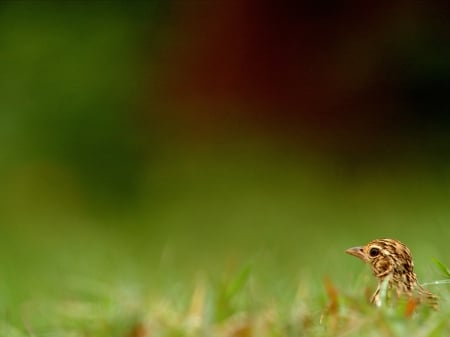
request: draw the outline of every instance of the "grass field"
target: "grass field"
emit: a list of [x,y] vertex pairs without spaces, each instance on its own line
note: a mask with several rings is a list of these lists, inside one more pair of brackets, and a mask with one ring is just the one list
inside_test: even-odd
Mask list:
[[169,167],[155,174],[158,181],[170,183],[141,196],[133,209],[119,211],[108,208],[97,213],[73,212],[72,203],[60,204],[53,211],[46,203],[54,205],[58,193],[35,197],[44,204],[38,209],[26,207],[34,213],[12,212],[14,204],[10,200],[8,217],[4,217],[0,262],[1,274],[0,282],[1,336],[262,336],[444,336],[450,334],[449,284],[429,286],[442,300],[438,313],[419,306],[413,315],[405,313],[406,308],[383,307],[378,309],[369,305],[367,298],[377,285],[368,267],[343,251],[348,247],[363,244],[377,237],[395,237],[407,243],[415,256],[416,270],[421,283],[445,278],[433,259],[438,259],[448,266],[448,211],[445,198],[446,184],[436,184],[433,175],[403,175],[394,170],[381,176],[376,174],[349,181],[345,176],[292,163],[273,164],[259,162],[253,157],[251,162],[241,161],[236,165],[215,160],[207,163],[197,161]]
[[[55,262],[38,271],[41,266],[20,276],[26,278],[22,284],[10,284],[2,287],[3,313],[0,329],[1,336],[237,336],[446,336],[450,331],[448,293],[448,284],[433,286],[433,291],[441,296],[441,307],[437,312],[419,306],[411,316],[406,306],[376,308],[368,304],[368,297],[374,288],[374,283],[367,271],[342,256],[343,271],[336,275],[307,274],[274,265],[270,267],[260,261],[241,261],[237,259],[224,265],[219,264],[210,270],[200,269],[190,273],[162,261],[156,265],[136,263],[117,252],[99,262],[98,256],[83,255],[76,272],[63,264],[64,260]],[[433,275],[439,278],[437,270]]]

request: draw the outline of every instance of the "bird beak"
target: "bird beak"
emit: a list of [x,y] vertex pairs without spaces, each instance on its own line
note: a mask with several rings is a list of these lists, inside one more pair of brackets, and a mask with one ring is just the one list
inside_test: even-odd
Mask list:
[[363,247],[357,246],[359,247],[354,247],[350,248],[345,251],[347,254],[352,255],[365,261],[365,256],[364,252]]

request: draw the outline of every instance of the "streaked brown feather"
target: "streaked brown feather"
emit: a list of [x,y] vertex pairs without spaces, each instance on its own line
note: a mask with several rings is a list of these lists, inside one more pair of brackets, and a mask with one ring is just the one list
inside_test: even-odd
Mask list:
[[397,298],[403,297],[414,298],[418,304],[425,303],[436,309],[438,302],[437,297],[418,283],[416,275],[414,271],[414,265],[411,253],[408,247],[399,241],[392,239],[378,239],[370,242],[364,246],[349,248],[346,252],[361,259],[370,266],[374,275],[378,280],[378,286],[370,301],[380,306],[381,301],[380,292],[384,281],[388,279],[388,291],[393,292]]

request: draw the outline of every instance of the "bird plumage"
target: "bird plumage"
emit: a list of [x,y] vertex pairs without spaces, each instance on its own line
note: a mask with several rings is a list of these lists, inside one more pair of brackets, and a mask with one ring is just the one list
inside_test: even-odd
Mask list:
[[359,258],[370,265],[371,269],[378,282],[378,286],[370,301],[379,306],[381,302],[380,294],[383,284],[387,283],[387,287],[388,291],[393,291],[397,298],[404,297],[413,298],[419,303],[426,303],[435,308],[437,307],[437,297],[424,288],[418,283],[414,269],[414,265],[411,253],[408,247],[399,241],[392,239],[378,239],[370,242],[364,246],[349,248],[345,252]]

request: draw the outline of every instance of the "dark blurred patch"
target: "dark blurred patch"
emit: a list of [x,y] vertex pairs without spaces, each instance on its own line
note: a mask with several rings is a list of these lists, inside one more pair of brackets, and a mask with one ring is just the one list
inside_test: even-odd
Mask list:
[[[41,2],[4,2],[1,14],[2,37],[1,56],[3,77],[0,83],[2,103],[1,143],[6,155],[2,157],[6,177],[14,176],[14,172],[29,172],[35,167],[47,166],[65,172],[76,181],[84,196],[91,200],[86,204],[95,207],[113,204],[123,206],[136,202],[146,154],[151,153],[150,145],[146,144],[146,151],[140,142],[134,117],[139,102],[136,96],[138,49],[137,43],[143,33],[143,19],[147,22],[146,27],[150,27],[158,12],[158,2],[150,4],[136,2],[127,6],[121,2]],[[42,179],[52,186],[51,175],[43,174]],[[38,180],[42,170],[33,174]],[[20,180],[19,174],[12,180]],[[58,185],[57,179],[52,183]]]
[[448,38],[450,31],[448,7],[438,2],[422,2],[384,1],[371,4],[355,2],[261,2],[249,0],[238,2],[174,2],[169,33],[172,39],[171,47],[162,49],[164,62],[157,73],[163,79],[157,91],[162,101],[153,100],[151,110],[158,106],[170,112],[171,118],[185,125],[183,139],[193,139],[205,143],[213,143],[228,133],[255,131],[290,144],[298,144],[303,148],[351,162],[366,162],[370,167],[374,162],[404,160],[407,153],[413,161],[420,157],[439,161],[448,159],[429,156],[426,149],[430,147],[447,148],[448,142],[444,134],[449,131],[448,118],[448,102],[445,98],[450,76]]

